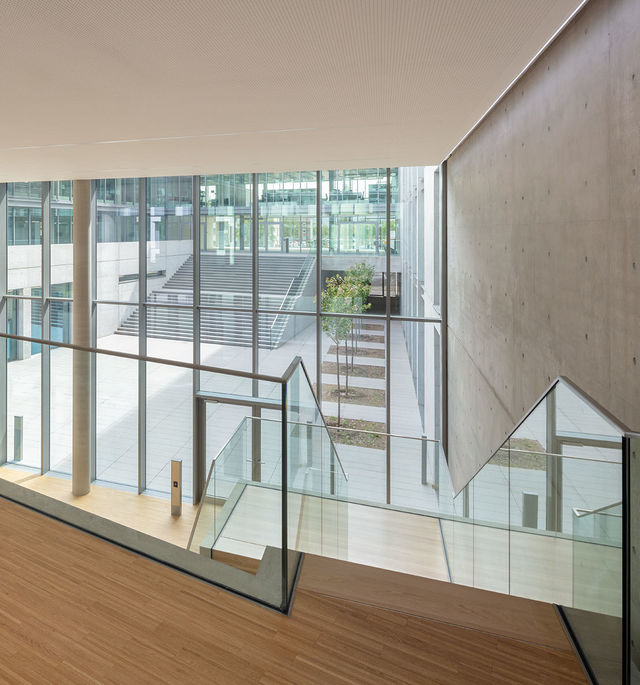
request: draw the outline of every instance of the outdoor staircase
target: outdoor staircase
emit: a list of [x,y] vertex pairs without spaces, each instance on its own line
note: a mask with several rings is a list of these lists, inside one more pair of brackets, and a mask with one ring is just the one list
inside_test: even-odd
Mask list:
[[[259,313],[259,344],[261,348],[274,349],[284,342],[289,317],[284,314],[293,310],[297,299],[304,293],[313,272],[315,258],[305,255],[279,254],[259,254],[259,301],[262,308],[277,310],[283,313]],[[193,314],[191,308],[193,301],[193,257],[189,256],[163,286],[149,293],[148,302],[159,306],[147,308],[147,335],[154,338],[189,341],[193,339]],[[221,254],[202,252],[200,258],[200,306],[252,309],[252,259],[250,254]],[[247,346],[252,344],[252,311],[226,311],[201,309],[200,334],[202,343]],[[121,323],[116,334],[137,336],[139,329],[139,308]],[[190,309],[180,309],[161,305],[183,305]]]

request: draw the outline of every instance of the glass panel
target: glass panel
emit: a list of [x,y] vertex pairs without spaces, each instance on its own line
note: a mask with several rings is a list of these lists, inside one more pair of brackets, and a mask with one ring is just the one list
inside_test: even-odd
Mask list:
[[[40,298],[41,288],[33,288],[29,290],[35,294],[27,299],[15,299],[10,296],[7,300],[7,330],[9,334],[27,337],[41,338],[42,328],[42,302]],[[37,354],[40,350],[40,344],[23,341],[9,340],[8,345],[8,361],[27,359],[33,354]],[[19,295],[23,292],[18,290],[10,294]]]
[[564,609],[586,659],[597,678],[597,682],[606,685],[616,685],[622,681],[622,584],[622,505],[619,503],[593,511],[574,509],[573,574],[573,593],[571,606]]
[[498,451],[474,479],[469,498],[470,516],[474,523],[473,532],[473,561],[474,587],[509,594],[509,546],[510,542],[509,535],[509,452],[506,447]]
[[[96,355],[96,478],[138,488],[138,361],[109,355]],[[96,308],[97,332],[97,347],[136,355],[139,351],[138,322],[138,307],[134,305],[113,305],[97,304]]]
[[[73,291],[73,204],[72,181],[60,181],[51,183],[50,247],[51,261],[51,295],[55,297],[72,297]],[[53,337],[57,332],[55,328],[54,312],[52,312],[52,340],[60,340],[60,337]]]
[[[322,369],[323,373],[322,392],[323,411],[329,425],[334,425],[374,432],[386,432],[385,323],[382,319],[362,319],[358,317],[340,317],[322,316]],[[341,306],[335,299],[324,297],[322,305],[332,311]]]
[[[196,522],[197,507],[190,504],[190,467],[194,426],[191,414],[193,403],[192,371],[169,363],[147,363],[147,473],[149,486],[144,495],[137,495],[138,457],[138,411],[137,400],[139,360],[106,353],[93,354],[52,346],[50,352],[52,375],[52,403],[57,411],[52,414],[52,443],[60,450],[52,453],[52,470],[43,476],[35,474],[15,482],[16,463],[0,470],[0,491],[42,511],[125,546],[280,609],[284,608],[281,567],[282,554],[281,491],[283,445],[281,411],[263,408],[261,417],[249,418],[244,407],[240,419],[231,426],[230,416],[212,412],[206,425],[212,441],[220,439],[222,425],[231,429],[216,455],[215,477],[209,480]],[[97,479],[80,500],[71,496],[71,481],[59,471],[69,472],[72,425],[79,416],[71,417],[72,397],[71,371],[85,378],[76,388],[85,388],[88,409],[92,365],[96,367],[96,435]],[[40,359],[35,354],[29,359],[10,362],[10,400],[33,403],[34,387],[41,388]],[[168,462],[173,458],[182,458],[183,506],[177,517],[167,496]],[[38,469],[42,443],[31,434],[31,418],[27,417],[22,463],[29,460],[32,441],[39,460],[27,464]],[[28,360],[38,374],[12,385],[11,368],[25,368]],[[328,503],[323,525],[327,532],[336,526],[335,502]],[[217,388],[225,387],[228,373],[201,374]],[[268,391],[272,396],[283,387],[278,382]],[[209,548],[201,544],[207,535],[214,536]],[[266,562],[262,574],[256,574],[262,558]],[[90,450],[85,450],[86,466],[90,467]],[[90,412],[86,412],[86,428],[90,428]],[[337,554],[337,544],[332,537],[332,548]],[[237,379],[241,382],[252,384],[252,379]],[[254,431],[252,423],[258,423],[261,427]],[[298,426],[291,426],[292,438]],[[46,487],[47,496],[39,494]]]
[[[620,438],[620,432],[605,417],[595,410],[587,403],[583,401],[570,385],[561,383],[556,386],[555,392],[556,400],[556,430],[559,435],[569,435],[576,433],[583,435],[587,435]],[[584,453],[579,456],[598,458],[598,448],[594,448],[591,454]],[[617,459],[621,457],[618,452]]]
[[97,191],[97,299],[126,302],[137,302],[139,298],[139,285],[138,224],[139,220],[138,197],[138,180],[134,179],[104,179],[96,181]]
[[[244,404],[232,404],[225,402],[223,398],[216,398],[221,401],[207,404],[206,418],[209,429],[206,445],[207,468],[214,460],[230,439],[236,428],[243,420],[253,415],[267,417],[272,414],[272,410],[264,409],[254,411],[251,406]],[[250,378],[239,377],[221,373],[202,371],[199,375],[199,395],[216,399],[211,395],[217,393],[235,396],[236,401],[241,401],[242,396],[247,399],[275,399],[275,410],[280,409],[281,389],[281,383],[262,381],[258,382]]]
[[158,303],[191,304],[193,296],[192,187],[192,177],[170,177],[148,178],[147,183],[147,297],[149,302]]
[[561,380],[527,416],[506,443],[476,475],[454,501],[454,517],[442,528],[453,581],[562,605],[577,641],[600,683],[620,683],[622,592],[622,431],[567,382]]
[[323,216],[327,215],[328,221],[323,223],[323,252],[330,255],[345,254],[357,254],[384,255],[386,242],[386,169],[351,169],[323,172],[322,183]]
[[280,310],[284,312],[297,310],[314,311],[316,290],[316,172],[282,172],[259,175],[259,211],[260,233],[259,247],[260,251],[259,266],[259,301],[262,308]]
[[[206,447],[206,465],[208,469],[234,435],[237,428],[245,419],[249,419],[253,415],[250,407],[243,405],[234,405],[221,402],[219,403],[207,403],[206,408],[207,436]],[[251,396],[251,386],[241,382],[237,383],[229,377],[218,374],[201,373],[201,391],[206,392],[208,390],[239,395]],[[250,425],[247,430],[251,433],[252,429]]]
[[[215,557],[217,551],[222,553],[227,541],[219,538],[233,511],[234,507],[247,485],[246,462],[250,455],[251,441],[251,423],[242,419],[217,456],[209,478],[190,544],[191,551],[199,551],[203,548]],[[259,556],[253,558],[261,559],[265,548],[260,549],[250,549]],[[248,542],[242,549],[245,554],[239,556],[246,556],[249,549]]]
[[97,334],[97,347],[117,351],[138,354],[139,350],[139,308],[136,304],[126,305],[96,304]]
[[[391,321],[391,432],[395,434],[420,437],[425,436],[432,439],[439,437],[440,427],[440,340],[438,324],[403,321]],[[384,340],[382,332],[378,332],[380,340]],[[367,331],[370,335],[376,331]]]
[[[36,468],[41,467],[41,404],[42,357],[40,344],[13,340],[7,347],[8,360],[7,367],[7,461],[19,463]],[[33,336],[33,328],[38,335],[41,330],[41,300],[17,300],[8,298],[8,332],[19,335]]]
[[[370,289],[367,295],[365,313],[384,314],[386,310],[385,295],[389,285],[386,280],[386,169],[356,169],[348,170],[323,172],[322,193],[322,283],[325,290],[328,278],[345,277],[349,271],[355,269],[358,274],[366,273]],[[397,313],[397,271],[400,266],[395,264],[392,311]]]
[[[303,551],[337,557],[347,553],[347,510],[344,500],[347,478],[335,448],[327,431],[324,427],[318,405],[303,367],[298,365],[287,383],[287,449],[288,471],[288,545],[290,550]],[[294,577],[289,574],[289,589],[292,590]]]
[[386,448],[387,440],[386,435],[369,431],[342,427],[330,427],[329,431],[335,447],[345,470],[349,475],[349,500],[378,504],[386,504],[387,500],[386,484],[387,480]]
[[217,306],[251,309],[252,277],[251,242],[252,188],[251,173],[201,176],[200,196],[201,288],[201,304]]
[[[282,533],[281,520],[282,502],[281,475],[278,467],[282,452],[280,420],[262,421],[245,417],[237,425],[210,468],[208,480],[188,548],[224,564],[255,576],[257,586],[253,591],[271,604],[280,607],[285,603],[282,594]],[[210,416],[207,404],[207,436],[215,434],[219,425],[214,416]],[[265,562],[271,571],[260,576],[255,575],[261,562]],[[238,588],[234,583],[228,587]]]
[[[71,469],[73,414],[73,351],[67,348],[57,347],[52,347],[50,355],[50,470],[71,474]],[[72,343],[72,303],[51,301],[51,339],[67,343]]]
[[209,310],[203,309],[200,313],[201,364],[243,371],[252,371],[252,352],[251,347],[253,338],[252,329],[252,316],[250,312]]
[[138,361],[107,355],[98,355],[96,361],[96,479],[136,487],[138,482]]
[[[390,453],[391,469],[390,480],[391,504],[396,507],[418,511],[436,513],[439,509],[438,491],[439,473],[440,464],[435,462],[439,455],[439,443],[428,440],[390,437]],[[379,445],[382,446],[382,438]]]
[[[454,581],[611,616],[621,615],[621,524],[619,509],[622,496],[621,463],[621,439],[614,426],[567,384],[561,381],[526,418],[502,448],[478,473],[454,502],[454,519],[447,525],[445,538]],[[441,502],[441,511],[445,514],[446,499]]]
[[259,369],[261,373],[274,376],[282,376],[294,357],[298,356],[302,357],[307,371],[315,382],[316,372],[316,317],[301,315],[274,315],[261,313],[259,317],[260,326],[259,331]]
[[159,307],[148,305],[146,309],[147,323],[147,352],[148,356],[178,361],[193,362],[193,308]]
[[438,316],[440,276],[439,265],[440,245],[439,226],[438,167],[409,167],[398,169],[399,205],[392,204],[392,218],[397,205],[397,228],[399,235],[397,248],[401,274],[400,315],[410,317],[427,317]]
[[146,363],[146,487],[150,490],[165,492],[171,492],[171,478],[170,463],[172,459],[182,459],[182,469],[183,491],[185,495],[191,494],[193,451],[193,372],[189,369],[154,363]]
[[32,289],[41,287],[42,241],[42,211],[41,183],[8,183],[7,231],[8,235],[8,252],[7,257],[8,275],[8,290],[24,296],[32,295]]

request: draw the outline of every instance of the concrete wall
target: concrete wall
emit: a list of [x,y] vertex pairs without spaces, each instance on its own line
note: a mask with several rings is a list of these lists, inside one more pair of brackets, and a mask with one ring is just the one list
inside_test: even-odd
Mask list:
[[565,374],[630,427],[640,429],[640,42],[640,2],[636,0],[592,0],[448,160],[449,320],[449,459],[456,488],[460,488],[493,451],[556,375]]

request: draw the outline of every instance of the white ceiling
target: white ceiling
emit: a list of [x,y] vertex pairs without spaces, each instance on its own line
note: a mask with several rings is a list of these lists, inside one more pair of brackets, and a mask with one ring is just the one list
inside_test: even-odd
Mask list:
[[0,120],[0,181],[126,176],[432,164],[440,162],[578,6],[577,0],[0,0],[1,115]]

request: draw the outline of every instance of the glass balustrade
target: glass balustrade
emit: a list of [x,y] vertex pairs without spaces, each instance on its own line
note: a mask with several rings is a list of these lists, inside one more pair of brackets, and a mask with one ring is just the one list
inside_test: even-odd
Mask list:
[[[569,382],[559,378],[461,492],[455,494],[439,441],[338,426],[327,428],[304,365],[297,357],[282,376],[269,376],[137,356],[118,350],[85,350],[63,343],[42,343],[29,361],[20,363],[21,384],[7,383],[7,408],[22,406],[24,390],[35,385],[48,391],[40,399],[43,407],[65,386],[69,395],[49,427],[38,419],[48,411],[7,415],[5,429],[9,437],[0,464],[0,494],[281,610],[288,608],[302,552],[371,564],[559,605],[574,639],[599,683],[620,682],[623,667],[633,674],[636,664],[637,603],[635,590],[637,498],[628,485],[636,476],[639,439]],[[414,567],[405,559],[401,567],[388,558],[389,536],[404,549],[418,549],[423,561]],[[175,461],[182,460],[182,515],[171,516]],[[71,480],[87,468],[92,490],[81,498],[71,495]],[[137,395],[123,392],[132,373],[146,393],[143,413]],[[74,452],[74,421],[84,426],[85,449]],[[57,389],[44,382],[53,369],[63,382]],[[19,336],[2,335],[4,339],[30,341]],[[386,509],[387,520],[375,518]]]
[[[283,376],[268,376],[152,358],[115,350],[97,350],[42,342],[37,353],[20,367],[22,385],[8,385],[9,407],[20,407],[28,388],[35,384],[48,390],[42,398],[42,404],[56,400],[61,386],[68,390],[67,402],[59,404],[55,425],[42,425],[37,412],[7,415],[5,429],[10,428],[11,439],[0,456],[0,494],[124,546],[280,610],[288,610],[302,551],[346,558],[347,532],[346,477],[317,405],[301,360],[296,357]],[[141,404],[137,393],[124,392],[133,373],[147,400]],[[24,446],[36,441],[35,457],[26,460]],[[53,368],[62,384],[53,389],[47,381]]]
[[623,594],[623,447],[625,428],[568,381],[560,378],[510,435],[498,451],[453,500],[453,516],[443,525],[452,580],[457,583],[557,604],[598,683],[621,683]]

